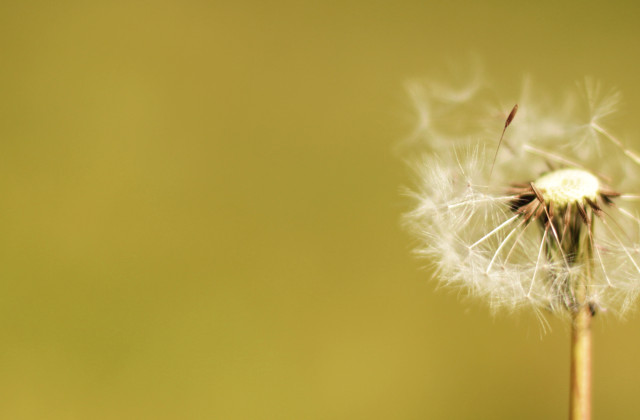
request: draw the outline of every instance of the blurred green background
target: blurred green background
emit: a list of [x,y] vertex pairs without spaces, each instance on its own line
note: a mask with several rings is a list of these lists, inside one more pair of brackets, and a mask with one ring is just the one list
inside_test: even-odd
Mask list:
[[[413,129],[414,114],[403,84],[410,78],[444,74],[448,61],[476,53],[505,100],[517,97],[525,72],[546,89],[566,88],[587,74],[621,89],[625,97],[619,130],[638,140],[640,103],[638,7],[628,2],[440,2],[430,1],[220,2],[163,0],[96,2],[1,2],[0,8],[0,419],[563,419],[568,411],[568,328],[556,320],[546,336],[533,316],[492,314],[481,304],[464,301],[452,291],[440,290],[410,252],[413,240],[399,228],[399,216],[410,207],[398,191],[412,179],[393,147]],[[595,329],[594,416],[604,419],[639,417],[640,317],[632,314],[626,322],[600,316]]]

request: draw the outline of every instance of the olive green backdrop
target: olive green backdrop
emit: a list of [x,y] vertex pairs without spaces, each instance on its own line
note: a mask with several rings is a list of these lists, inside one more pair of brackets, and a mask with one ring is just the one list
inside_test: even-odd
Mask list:
[[[539,322],[527,315],[492,315],[481,303],[466,302],[453,291],[437,289],[424,265],[411,256],[412,239],[399,227],[399,217],[410,205],[398,192],[411,178],[394,146],[412,130],[412,108],[403,86],[409,78],[445,74],[446,64],[476,54],[506,102],[517,96],[525,73],[546,89],[567,87],[587,74],[621,89],[625,98],[618,129],[640,146],[640,49],[639,8],[629,2],[510,2],[426,1],[224,2],[223,1],[1,2],[0,11],[0,418],[9,419],[564,419],[568,409],[568,328],[552,319],[552,332],[543,335]],[[624,322],[602,316],[595,326],[595,414],[598,419],[640,418],[640,318],[633,314]]]

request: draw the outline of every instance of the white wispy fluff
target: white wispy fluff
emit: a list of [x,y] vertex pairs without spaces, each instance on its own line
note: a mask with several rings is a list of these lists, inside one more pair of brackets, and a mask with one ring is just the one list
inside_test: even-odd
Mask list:
[[[460,288],[487,301],[492,308],[515,308],[526,306],[562,313],[578,304],[588,304],[596,311],[626,312],[632,305],[640,290],[640,220],[638,216],[640,158],[607,128],[621,96],[615,91],[603,89],[598,83],[588,80],[579,84],[572,92],[547,96],[535,95],[530,83],[526,83],[518,102],[520,109],[508,129],[491,175],[491,164],[500,133],[512,104],[498,108],[485,101],[480,82],[473,81],[464,93],[452,94],[450,89],[412,84],[411,91],[421,117],[411,139],[413,148],[421,151],[423,157],[412,162],[418,184],[409,192],[415,203],[413,210],[405,215],[406,224],[419,240],[415,251],[434,265],[437,278],[444,284]],[[563,168],[572,168],[588,177],[592,175],[598,179],[598,193],[570,203],[551,198],[550,191],[540,191],[534,185],[547,173],[560,174],[560,185],[581,181],[562,178]],[[461,110],[469,110],[468,121],[459,122]]]

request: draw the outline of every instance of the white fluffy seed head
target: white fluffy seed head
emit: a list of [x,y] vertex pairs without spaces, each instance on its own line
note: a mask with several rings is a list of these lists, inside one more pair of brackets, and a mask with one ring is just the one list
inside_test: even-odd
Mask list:
[[[464,132],[456,132],[460,119],[453,101],[442,106],[440,98],[424,105],[423,109],[444,114],[433,115],[421,128],[421,137],[426,143],[420,150],[424,159],[413,163],[419,184],[410,192],[417,204],[405,217],[406,224],[419,240],[415,252],[433,264],[440,282],[481,298],[494,309],[528,307],[562,313],[575,301],[572,286],[576,280],[587,283],[587,300],[599,311],[622,313],[632,307],[640,292],[640,200],[633,201],[640,192],[640,163],[633,159],[634,154],[604,125],[618,95],[600,98],[601,90],[586,85],[589,114],[584,120],[575,94],[568,102],[532,100],[526,92],[518,102],[521,110],[507,130],[491,178],[489,174],[497,139],[512,101],[500,108],[504,117],[496,118],[495,106],[480,116],[483,102],[476,93],[460,100],[461,109],[471,110],[482,123],[467,123]],[[593,222],[591,231],[580,236],[577,241],[591,241],[591,251],[578,261],[568,253],[560,254],[567,241],[560,243],[564,222],[558,209],[574,202],[584,204]],[[528,222],[514,211],[515,203],[507,191],[513,183],[526,185],[531,182],[547,202],[553,202],[555,211],[554,222],[545,232],[546,214],[533,207],[529,210],[540,219]],[[622,194],[612,207],[606,195],[612,188]],[[589,209],[588,200],[603,208],[599,216]],[[586,220],[577,212],[571,222]],[[427,93],[419,99],[428,102],[431,98]],[[484,129],[491,122],[491,135]],[[606,189],[599,179],[606,179]],[[451,119],[445,114],[451,109]]]
[[586,198],[595,202],[599,193],[600,185],[598,178],[587,171],[580,169],[562,169],[547,173],[536,180],[534,183],[541,191],[545,201],[552,202],[559,206],[564,207],[571,203],[584,202]]

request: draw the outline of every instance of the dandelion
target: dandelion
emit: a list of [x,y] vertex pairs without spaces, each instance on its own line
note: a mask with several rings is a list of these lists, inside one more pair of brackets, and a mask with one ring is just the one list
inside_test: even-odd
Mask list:
[[[417,204],[406,216],[406,221],[419,240],[416,252],[434,263],[436,275],[442,283],[466,290],[469,294],[485,299],[493,309],[529,307],[539,314],[549,312],[570,317],[572,324],[571,419],[590,419],[591,319],[600,312],[624,313],[632,306],[640,290],[640,222],[637,205],[640,197],[632,193],[640,159],[605,127],[619,96],[615,93],[604,94],[599,85],[587,81],[579,89],[585,101],[581,103],[570,95],[558,106],[547,100],[541,108],[524,90],[518,115],[501,112],[506,133],[503,145],[494,156],[496,138],[492,139],[490,152],[479,142],[470,142],[468,133],[458,138],[452,150],[447,150],[439,143],[426,145],[429,151],[415,166],[420,184],[411,193]],[[425,138],[432,138],[431,128],[422,121]],[[433,133],[446,131],[442,118]],[[486,130],[478,128],[479,139],[487,138]],[[490,110],[486,119],[495,123]]]

